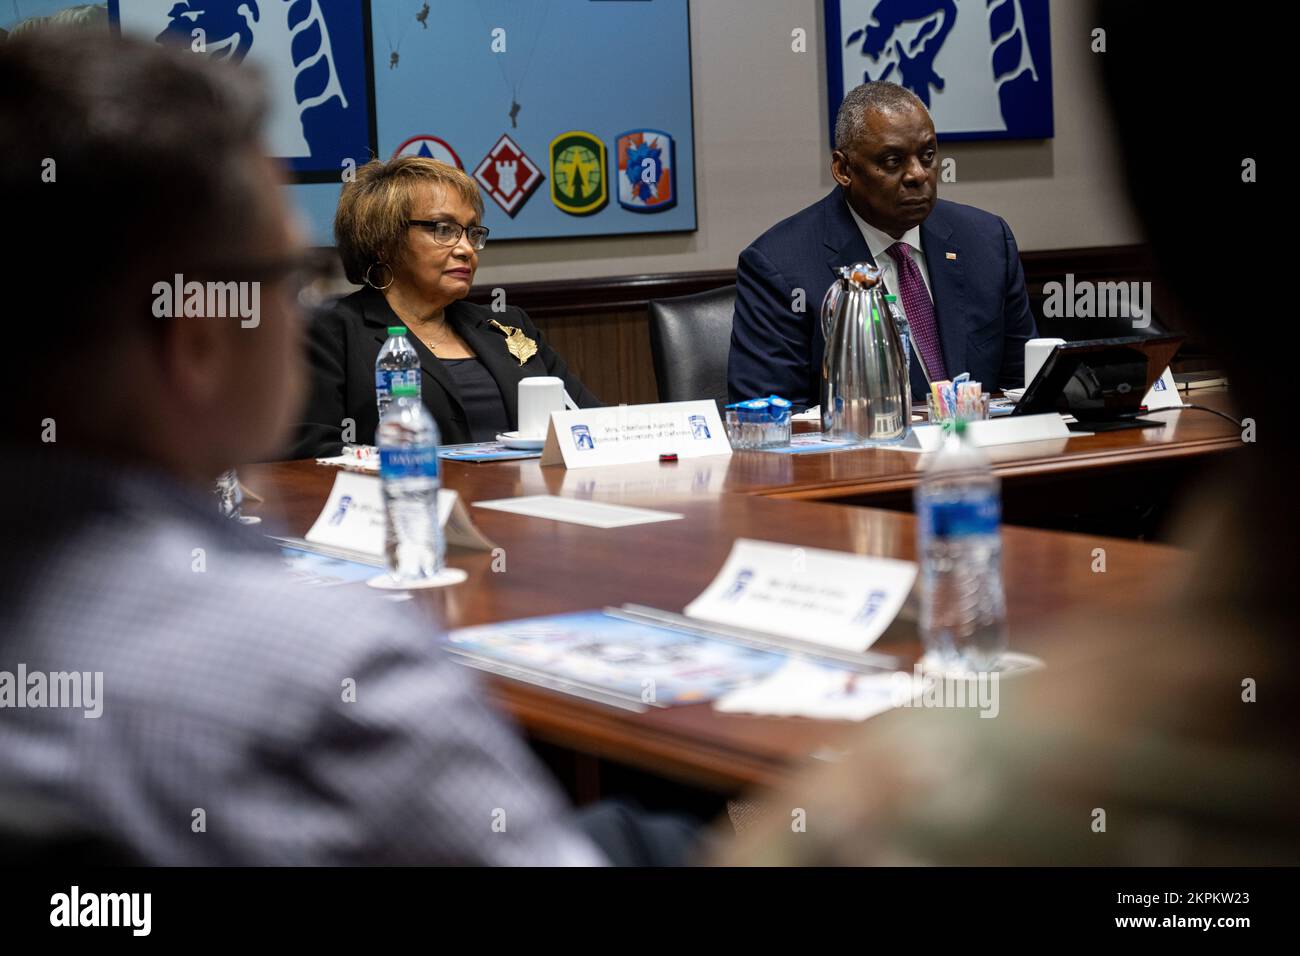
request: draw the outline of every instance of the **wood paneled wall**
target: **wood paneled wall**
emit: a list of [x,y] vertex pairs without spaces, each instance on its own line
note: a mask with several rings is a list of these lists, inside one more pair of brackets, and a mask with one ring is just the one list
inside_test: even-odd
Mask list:
[[[507,303],[523,308],[586,386],[607,404],[640,404],[658,401],[649,337],[648,304],[651,300],[691,294],[735,283],[734,271],[644,275],[563,282],[523,283],[503,286]],[[476,288],[468,299],[489,305],[496,291],[494,287]]]
[[551,344],[592,392],[607,404],[639,404],[656,402],[658,397],[651,357],[647,309],[538,318],[537,324]]

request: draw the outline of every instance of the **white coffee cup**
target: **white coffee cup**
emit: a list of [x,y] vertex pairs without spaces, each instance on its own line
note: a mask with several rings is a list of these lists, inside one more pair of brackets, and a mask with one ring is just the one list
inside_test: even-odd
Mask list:
[[518,381],[518,434],[524,438],[544,438],[547,433],[551,412],[562,411],[566,408],[564,383],[561,378],[548,376],[531,376]]
[[1065,344],[1065,340],[1060,338],[1036,338],[1028,341],[1025,346],[1024,360],[1025,386],[1029,385],[1033,380],[1050,354],[1056,346]]

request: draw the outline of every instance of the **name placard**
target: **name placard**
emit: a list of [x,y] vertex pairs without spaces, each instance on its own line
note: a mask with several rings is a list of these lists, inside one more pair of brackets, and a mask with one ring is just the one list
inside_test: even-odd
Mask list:
[[1142,403],[1150,411],[1183,406],[1183,402],[1179,394],[1171,369],[1167,367],[1145,396]]
[[379,477],[347,471],[339,471],[329,496],[322,511],[305,537],[309,542],[375,557],[383,557],[386,521]]
[[[967,433],[972,443],[981,447],[1069,438],[1073,436],[1061,415],[1053,412],[1022,416],[1009,416],[993,419],[968,422]],[[905,439],[897,444],[879,446],[898,450],[927,452],[937,450],[943,442],[944,430],[938,425],[916,425]]]
[[739,538],[715,579],[684,611],[688,617],[857,652],[866,650],[884,631],[902,607],[915,581],[918,566],[912,562]]
[[[305,537],[308,542],[372,557],[384,557],[386,522],[380,479],[375,476],[340,470],[323,510]],[[447,545],[471,550],[491,551],[494,546],[474,525],[462,501],[454,490],[440,488],[438,494],[438,512]]]
[[563,464],[570,469],[654,461],[667,454],[682,459],[731,454],[731,448],[715,403],[708,400],[571,410],[552,413],[540,465]]

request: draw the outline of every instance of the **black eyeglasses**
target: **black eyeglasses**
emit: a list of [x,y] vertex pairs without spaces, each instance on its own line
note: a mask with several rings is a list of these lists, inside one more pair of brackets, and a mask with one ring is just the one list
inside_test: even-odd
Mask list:
[[422,226],[431,232],[435,241],[442,245],[451,246],[458,243],[462,235],[467,235],[474,251],[481,251],[485,246],[489,232],[487,227],[476,225],[466,228],[453,221],[442,220],[438,221],[418,219],[411,219],[409,225]]

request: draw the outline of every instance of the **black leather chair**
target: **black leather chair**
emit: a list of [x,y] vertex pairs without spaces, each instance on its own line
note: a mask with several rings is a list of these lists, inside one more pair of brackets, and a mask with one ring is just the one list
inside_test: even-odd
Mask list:
[[701,293],[668,299],[652,300],[649,304],[651,350],[660,401],[666,402],[709,399],[723,403],[727,402],[727,364],[736,291],[735,284]]

